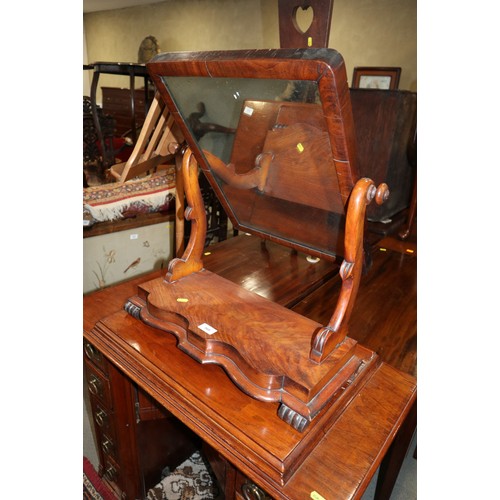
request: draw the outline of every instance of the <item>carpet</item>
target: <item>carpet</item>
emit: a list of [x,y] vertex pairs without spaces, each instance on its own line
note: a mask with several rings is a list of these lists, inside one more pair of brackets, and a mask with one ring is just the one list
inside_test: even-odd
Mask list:
[[83,457],[83,500],[116,500],[116,496],[111,491],[105,484],[99,476],[92,464],[86,457]]
[[154,487],[147,492],[146,500],[218,500],[223,498],[219,491],[219,488],[208,463],[206,463],[199,451],[196,451],[185,461],[172,472],[165,477]]

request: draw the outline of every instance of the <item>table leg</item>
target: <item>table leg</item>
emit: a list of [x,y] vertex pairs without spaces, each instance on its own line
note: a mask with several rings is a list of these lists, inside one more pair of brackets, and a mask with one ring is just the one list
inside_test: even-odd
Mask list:
[[403,461],[415,431],[417,422],[417,402],[415,401],[407,416],[382,462],[379,471],[374,498],[374,500],[389,500]]

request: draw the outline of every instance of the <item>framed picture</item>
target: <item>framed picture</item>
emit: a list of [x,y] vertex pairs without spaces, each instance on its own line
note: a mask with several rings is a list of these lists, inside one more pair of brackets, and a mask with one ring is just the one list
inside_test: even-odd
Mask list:
[[355,67],[353,73],[352,88],[378,89],[393,90],[398,89],[401,71],[401,67]]

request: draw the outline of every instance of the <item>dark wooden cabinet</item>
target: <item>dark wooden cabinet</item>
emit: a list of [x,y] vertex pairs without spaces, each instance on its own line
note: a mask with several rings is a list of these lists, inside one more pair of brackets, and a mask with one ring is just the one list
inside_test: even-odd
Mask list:
[[390,189],[391,193],[387,201],[382,205],[371,204],[367,208],[367,216],[370,221],[377,222],[386,222],[408,207],[410,203],[414,179],[414,173],[408,153],[414,142],[414,128],[416,123],[417,103],[417,94],[413,92],[398,90],[350,89],[350,94],[355,126],[357,146],[357,158],[360,175],[368,177],[376,183],[386,182]]
[[146,101],[146,94],[144,88],[134,90],[134,108],[132,111],[132,104],[131,100],[130,89],[126,88],[108,87],[102,87],[102,106],[104,114],[112,116],[116,122],[115,136],[121,136],[125,134],[130,134],[133,129],[133,120],[135,120],[135,126],[137,130],[143,125],[147,111],[147,107],[154,97],[154,87],[148,90],[148,98]]
[[162,470],[166,467],[174,468],[188,457],[199,445],[199,438],[166,410],[157,405],[151,398],[111,363],[107,361],[98,349],[88,342],[84,340],[84,363],[99,457],[99,474],[119,497],[126,499],[144,498],[148,489],[154,486],[160,479]]

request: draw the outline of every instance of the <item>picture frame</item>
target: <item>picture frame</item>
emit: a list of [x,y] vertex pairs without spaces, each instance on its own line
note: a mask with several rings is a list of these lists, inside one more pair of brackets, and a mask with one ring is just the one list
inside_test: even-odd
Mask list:
[[353,73],[352,88],[376,89],[393,90],[398,89],[401,72],[401,67],[355,67]]

